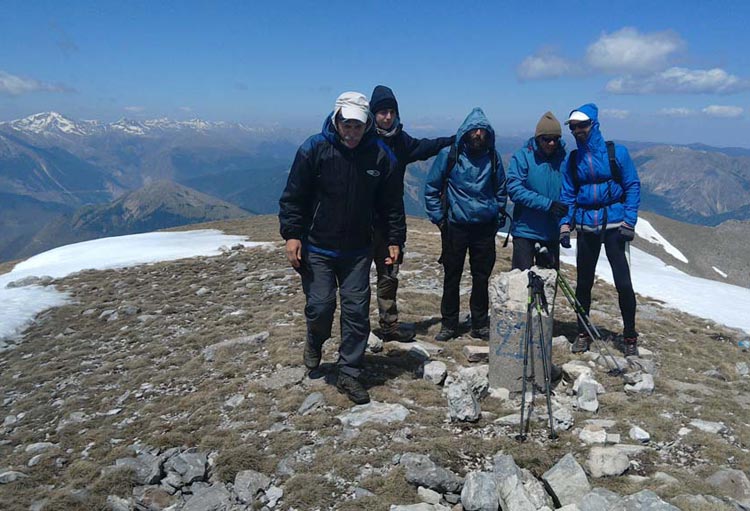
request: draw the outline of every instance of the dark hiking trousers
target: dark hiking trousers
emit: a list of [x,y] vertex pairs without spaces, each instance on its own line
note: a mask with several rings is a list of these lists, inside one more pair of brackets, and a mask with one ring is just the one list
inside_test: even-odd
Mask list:
[[399,264],[395,264],[390,266],[385,266],[385,259],[389,256],[387,240],[383,237],[381,233],[376,229],[373,234],[373,258],[375,263],[377,276],[377,286],[376,293],[379,315],[379,324],[383,332],[393,332],[398,326],[398,311],[397,304],[398,276]]
[[[577,231],[577,277],[576,296],[588,315],[590,311],[591,291],[595,277],[596,264],[599,257],[602,243],[604,244],[606,255],[610,264],[618,295],[620,309],[624,326],[623,337],[637,337],[635,326],[636,300],[631,280],[630,269],[626,256],[626,243],[619,235],[618,229],[609,229],[604,232],[603,239],[601,233],[596,233]],[[586,333],[582,324],[579,320],[578,329],[579,333]]]
[[493,222],[481,224],[453,224],[449,223],[442,228],[442,261],[444,269],[444,281],[441,305],[442,323],[444,327],[456,330],[458,326],[460,299],[460,284],[466,253],[468,249],[472,284],[470,305],[472,328],[477,329],[489,326],[488,310],[489,306],[488,291],[488,283],[496,258],[495,238],[497,225]]
[[305,314],[307,325],[307,342],[319,349],[331,335],[334,314],[336,307],[336,292],[338,288],[341,304],[340,324],[341,330],[341,339],[338,364],[340,371],[356,378],[361,373],[367,341],[370,331],[369,315],[370,295],[369,276],[372,258],[369,254],[355,257],[335,257],[314,253],[305,253],[305,259],[301,273],[303,288],[306,298]]
[[[559,241],[552,242],[535,240],[524,238],[513,237],[512,269],[528,270],[535,265],[539,267],[553,269],[559,269]],[[547,249],[545,253],[537,253],[535,246],[537,244]]]

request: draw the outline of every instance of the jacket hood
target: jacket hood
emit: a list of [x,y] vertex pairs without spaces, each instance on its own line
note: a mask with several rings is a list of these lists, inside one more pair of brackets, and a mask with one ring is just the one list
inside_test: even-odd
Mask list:
[[459,128],[456,134],[456,139],[457,149],[461,149],[463,143],[462,138],[468,132],[475,129],[485,129],[489,135],[489,146],[495,148],[495,133],[486,116],[481,108],[475,107],[465,119]]
[[341,150],[350,151],[355,151],[363,147],[370,145],[376,141],[373,119],[368,120],[366,129],[361,141],[354,149],[350,149],[341,142],[340,136],[333,123],[333,112],[326,117],[324,121],[321,133],[327,141]]
[[396,112],[397,115],[399,115],[398,103],[394,93],[389,87],[383,85],[379,85],[374,88],[369,102],[370,106],[370,111],[374,114],[379,111],[388,108],[393,108]]
[[593,103],[587,103],[571,111],[569,115],[575,111],[579,111],[587,115],[592,120],[592,126],[587,141],[583,142],[579,142],[576,138],[576,142],[578,149],[585,151],[590,151],[592,148],[604,146],[604,140],[600,131],[600,125],[598,119],[598,107]]

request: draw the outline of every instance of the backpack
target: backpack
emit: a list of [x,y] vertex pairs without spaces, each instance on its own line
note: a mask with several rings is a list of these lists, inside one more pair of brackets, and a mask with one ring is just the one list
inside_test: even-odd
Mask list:
[[[622,170],[616,159],[615,150],[615,145],[613,141],[606,141],[605,143],[607,148],[611,177],[615,182],[621,185],[622,183]],[[579,188],[580,184],[578,177],[576,165],[577,153],[577,149],[570,152],[568,162],[568,170],[574,185],[576,192]]]
[[[441,207],[443,215],[443,221],[447,223],[449,205],[448,205],[447,195],[448,181],[450,174],[457,162],[457,144],[453,144],[449,150],[445,176],[443,182],[441,194]],[[493,194],[497,187],[497,178],[496,174],[498,162],[497,161],[497,153],[493,145],[490,150],[491,175]]]

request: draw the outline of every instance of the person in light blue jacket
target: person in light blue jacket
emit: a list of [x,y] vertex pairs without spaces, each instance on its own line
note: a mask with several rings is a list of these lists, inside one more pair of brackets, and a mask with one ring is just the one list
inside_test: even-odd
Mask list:
[[[535,130],[535,136],[529,139],[523,148],[518,150],[512,157],[508,169],[507,186],[509,197],[514,203],[512,227],[510,233],[513,239],[512,269],[528,270],[534,265],[550,268],[559,268],[559,218],[567,213],[567,207],[559,201],[560,191],[562,183],[562,165],[566,155],[565,145],[561,138],[562,132],[560,123],[552,112],[546,112],[540,119]],[[547,250],[537,251],[537,246]]]
[[425,186],[425,205],[427,216],[441,229],[442,249],[441,261],[444,267],[444,285],[441,305],[442,327],[435,340],[446,341],[457,336],[460,300],[459,287],[466,254],[468,250],[472,279],[470,305],[472,326],[470,336],[485,340],[489,340],[489,316],[488,281],[496,259],[495,238],[497,230],[503,226],[507,198],[504,171],[501,159],[495,148],[495,133],[481,108],[475,108],[466,118],[457,132],[455,144],[440,150],[428,175]]
[[[577,277],[576,296],[587,313],[590,309],[592,288],[594,281],[596,264],[603,244],[611,267],[618,295],[623,324],[624,354],[628,356],[638,356],[637,340],[638,336],[635,327],[636,301],[632,283],[629,262],[626,254],[630,243],[634,238],[640,200],[640,181],[635,167],[626,148],[617,144],[613,145],[612,161],[610,161],[610,150],[599,129],[598,109],[594,103],[588,103],[571,112],[567,123],[576,140],[577,150],[569,155],[570,162],[566,166],[560,200],[569,207],[569,212],[560,219],[560,242],[563,247],[570,248],[570,233],[572,228],[577,229]],[[573,346],[573,352],[587,351],[591,341],[585,333],[583,325],[579,322],[579,335]]]

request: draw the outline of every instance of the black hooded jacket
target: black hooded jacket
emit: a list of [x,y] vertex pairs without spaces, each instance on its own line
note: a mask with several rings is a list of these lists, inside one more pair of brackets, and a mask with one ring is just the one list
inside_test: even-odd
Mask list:
[[287,183],[279,202],[280,235],[285,239],[299,239],[316,247],[340,253],[354,252],[370,247],[373,222],[386,234],[389,245],[404,246],[406,230],[402,192],[402,179],[395,170],[396,161],[391,151],[379,141],[371,125],[356,148],[350,149],[343,145],[329,115],[324,124],[322,132],[309,138],[298,150],[290,171]]

